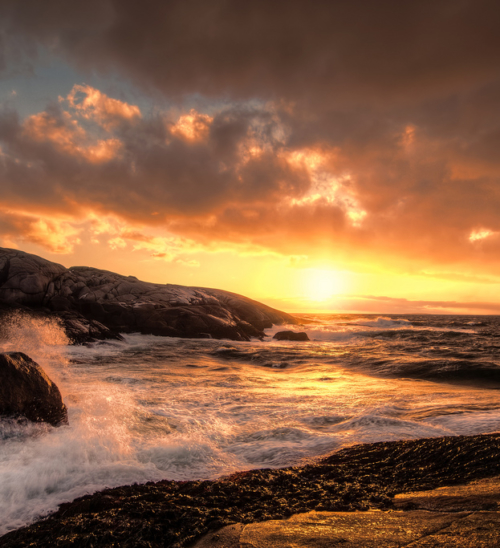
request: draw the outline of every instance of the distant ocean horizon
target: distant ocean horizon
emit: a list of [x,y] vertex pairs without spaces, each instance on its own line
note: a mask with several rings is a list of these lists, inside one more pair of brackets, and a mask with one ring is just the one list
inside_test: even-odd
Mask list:
[[[58,504],[107,487],[158,480],[212,479],[244,469],[280,467],[302,463],[357,443],[496,432],[500,430],[500,372],[498,354],[500,347],[500,316],[472,315],[294,313],[308,322],[303,325],[274,326],[263,341],[237,342],[227,340],[170,338],[128,333],[122,341],[103,341],[81,346],[70,346],[59,325],[40,322],[12,326],[1,350],[23,351],[39,363],[59,387],[69,411],[69,425],[57,428],[18,420],[0,420],[0,535],[56,509]],[[307,332],[310,342],[275,341],[272,335],[286,329]]]

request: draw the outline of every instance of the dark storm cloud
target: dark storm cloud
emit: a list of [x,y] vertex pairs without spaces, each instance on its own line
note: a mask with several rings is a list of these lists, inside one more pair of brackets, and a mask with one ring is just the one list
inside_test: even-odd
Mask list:
[[227,0],[192,0],[162,1],[108,0],[77,2],[26,0],[22,2],[3,1],[3,26],[11,37],[23,34],[26,45],[38,40],[88,68],[101,70],[118,69],[134,79],[168,94],[201,93],[207,95],[229,94],[240,97],[310,98],[334,103],[337,99],[374,97],[385,99],[407,95],[412,96],[468,88],[472,79],[486,81],[496,74],[500,59],[499,8],[495,1],[423,0],[417,2],[350,0],[307,2],[303,0],[238,2]]
[[[288,2],[180,1],[11,1],[3,1],[0,12],[7,67],[15,55],[34,60],[37,44],[90,72],[118,72],[141,89],[173,99],[199,93],[207,103],[224,100],[233,105],[211,114],[196,113],[190,122],[196,135],[188,139],[176,120],[142,116],[103,98],[93,120],[100,128],[93,137],[75,130],[74,120],[85,113],[59,104],[30,121],[18,120],[13,113],[3,113],[0,125],[2,157],[0,201],[33,209],[42,205],[65,211],[85,206],[146,224],[159,224],[199,240],[251,241],[257,245],[288,253],[305,253],[327,248],[342,256],[416,261],[473,267],[498,262],[500,223],[500,67],[500,8],[498,2],[465,0]],[[321,156],[321,169],[314,168],[314,154]]]

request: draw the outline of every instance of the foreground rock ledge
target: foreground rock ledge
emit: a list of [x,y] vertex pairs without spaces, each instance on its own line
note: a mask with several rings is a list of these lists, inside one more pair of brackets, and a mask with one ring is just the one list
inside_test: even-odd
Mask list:
[[365,512],[312,512],[291,517],[287,520],[273,521],[246,525],[236,524],[207,535],[191,547],[196,548],[329,548],[334,546],[368,548],[393,548],[403,546],[418,548],[430,547],[493,548],[500,546],[500,512],[473,512],[467,511],[454,513],[419,511],[408,511],[383,512],[376,509]]
[[[321,521],[333,512],[349,531],[357,529],[360,536],[376,522],[381,527],[415,529],[429,513],[415,498],[415,492],[447,486],[463,485],[479,479],[500,476],[500,434],[464,436],[360,445],[340,451],[313,464],[276,470],[255,470],[234,474],[216,481],[162,482],[120,487],[80,498],[71,503],[61,505],[59,511],[39,522],[3,536],[0,540],[0,547],[18,548],[38,546],[107,547],[189,547],[203,535],[230,526],[241,536],[244,525],[251,524],[246,531],[257,534],[262,522],[272,522],[270,531],[276,536],[276,528],[300,522],[299,514],[306,514],[306,521],[322,528]],[[478,503],[487,506],[458,506],[451,517],[439,516],[432,522],[440,527],[425,529],[428,533],[445,535],[429,544],[423,536],[415,546],[497,546],[486,543],[466,544],[475,529],[498,530],[497,498]],[[346,535],[341,546],[371,546],[366,543],[352,543]],[[296,526],[296,537],[304,530],[305,524]],[[409,495],[405,500],[394,496],[399,493]],[[385,546],[405,545],[398,540]],[[454,539],[462,536],[463,544],[456,544]],[[307,546],[322,546],[311,541]],[[306,542],[307,532],[300,542]],[[241,547],[253,546],[242,542]],[[264,548],[266,544],[252,544]],[[443,512],[452,514],[449,508]]]
[[0,305],[4,307],[22,307],[56,316],[62,321],[69,335],[77,342],[98,338],[109,338],[120,332],[137,332],[164,336],[248,340],[252,337],[263,338],[263,330],[275,324],[296,324],[296,319],[290,315],[243,296],[221,290],[168,284],[158,284],[143,282],[134,277],[88,267],[73,267],[69,269],[36,256],[16,250],[0,248]]
[[67,410],[57,386],[51,381],[42,368],[27,355],[19,352],[0,353],[0,416],[22,416],[34,422],[46,422],[54,426],[68,423]]
[[338,545],[344,547],[387,548],[397,546],[427,547],[434,546],[453,546],[466,548],[486,547],[497,548],[500,543],[500,476],[471,482],[466,485],[443,487],[428,491],[407,493],[395,496],[394,505],[396,510],[385,512],[378,510],[371,510],[364,512],[312,512],[295,515],[288,519],[249,524],[237,523],[208,534],[196,542],[192,548],[237,548],[244,547],[275,548],[304,547],[327,548]]

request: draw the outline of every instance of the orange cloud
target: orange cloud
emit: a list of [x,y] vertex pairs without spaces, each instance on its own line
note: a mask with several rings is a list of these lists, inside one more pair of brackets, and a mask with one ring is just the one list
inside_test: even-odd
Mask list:
[[111,139],[100,140],[95,144],[91,144],[86,147],[79,147],[78,151],[91,163],[98,163],[107,162],[117,157],[123,144],[116,138],[109,138]]
[[70,106],[77,111],[78,114],[85,118],[93,120],[103,127],[109,130],[122,120],[131,121],[142,117],[139,107],[110,97],[98,90],[87,85],[75,85],[67,96],[67,100]]
[[[68,3],[63,11],[54,0],[45,0],[50,17],[37,17],[39,9],[14,10],[15,1],[1,6],[0,30],[6,45],[4,59],[17,64],[15,45],[32,52],[45,48],[76,66],[101,75],[116,74],[144,93],[141,102],[172,107],[167,115],[151,108],[150,115],[124,99],[113,98],[90,85],[77,85],[57,104],[21,122],[13,108],[0,111],[0,203],[47,218],[49,210],[62,219],[75,214],[74,230],[79,230],[78,219],[86,219],[84,236],[71,235],[66,226],[37,225],[25,216],[0,219],[0,235],[15,242],[36,238],[36,226],[56,250],[85,236],[103,246],[113,246],[171,261],[193,259],[193,248],[328,258],[339,263],[402,272],[445,272],[467,283],[482,274],[493,278],[500,270],[500,75],[499,3],[480,0],[417,2],[306,2],[302,0],[217,4],[220,9],[211,9],[206,1],[164,2],[153,0],[138,10],[133,2]],[[59,230],[69,236],[58,243],[52,234]],[[37,0],[26,0],[28,6],[37,6]],[[179,33],[179,20],[188,22]]]
[[[178,243],[183,239],[205,249],[234,249],[265,253],[329,257],[333,260],[417,269],[474,272],[499,265],[498,238],[492,236],[500,231],[498,180],[493,170],[474,173],[473,165],[483,161],[496,166],[496,147],[478,147],[482,133],[474,141],[456,128],[436,124],[434,111],[421,110],[417,124],[409,114],[352,113],[349,117],[333,110],[328,119],[307,116],[298,108],[279,111],[279,102],[211,109],[211,115],[192,110],[171,125],[163,115],[141,117],[118,107],[108,109],[105,94],[93,94],[98,98],[87,107],[63,109],[63,103],[20,122],[4,113],[0,116],[1,161],[0,166],[0,200],[34,212],[50,207],[57,213],[90,210],[98,217],[116,219],[116,227],[104,227],[100,219],[94,220],[92,241],[111,246],[134,249],[168,260],[190,253],[190,244]],[[471,110],[482,108],[479,98],[470,97]],[[102,125],[108,115],[121,123]],[[457,164],[470,167],[458,173]],[[167,239],[152,241],[148,234]],[[144,239],[137,235],[140,226]]]
[[47,112],[42,112],[27,118],[24,125],[24,132],[26,136],[38,142],[50,142],[61,152],[84,159],[91,163],[97,164],[110,161],[117,156],[122,146],[118,138],[96,139],[91,137],[68,112],[62,111],[59,118]]
[[172,134],[190,141],[199,141],[207,138],[213,118],[205,114],[202,114],[191,108],[190,113],[179,117],[175,124],[170,125],[169,129]]
[[17,247],[19,243],[27,242],[36,244],[53,253],[64,254],[72,253],[77,245],[81,243],[80,237],[82,229],[78,224],[70,221],[66,218],[36,216],[24,212],[8,210],[2,210],[0,214],[2,221],[0,221],[0,232],[4,245]]
[[73,155],[77,150],[76,142],[83,141],[86,137],[86,132],[78,125],[77,121],[72,119],[69,113],[65,112],[61,113],[61,118],[58,119],[47,112],[42,112],[28,117],[24,125],[25,134],[32,139],[40,142],[49,141],[55,144],[59,149]]
[[[193,241],[172,235],[160,235],[148,233],[147,228],[129,224],[122,219],[112,216],[97,215],[94,211],[87,211],[85,220],[89,225],[88,229],[91,234],[93,243],[98,244],[102,242],[112,250],[116,250],[129,248],[133,251],[140,251],[145,252],[151,257],[168,262],[175,262],[189,266],[199,266],[199,261],[189,258],[190,254],[198,252],[202,248]],[[164,229],[156,232],[165,233]]]
[[495,234],[494,232],[488,229],[480,229],[476,230],[473,230],[470,235],[469,238],[470,241],[473,242],[487,238]]

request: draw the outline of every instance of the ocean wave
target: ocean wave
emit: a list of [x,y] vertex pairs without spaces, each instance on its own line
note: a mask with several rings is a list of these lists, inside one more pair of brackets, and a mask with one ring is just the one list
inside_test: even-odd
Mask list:
[[369,359],[358,362],[345,363],[344,366],[351,367],[368,375],[396,378],[409,378],[454,383],[466,383],[472,386],[478,386],[495,389],[500,388],[500,367],[494,362],[480,362],[473,360],[428,360],[424,359],[412,361],[408,360],[402,362],[393,358],[384,359]]
[[[424,341],[426,337],[439,336],[450,338],[477,334],[469,322],[436,322],[433,326],[420,320],[411,320],[404,318],[393,318],[382,316],[375,318],[355,318],[349,321],[345,318],[329,317],[324,318],[318,316],[316,322],[309,318],[307,324],[300,326],[287,325],[278,326],[265,330],[266,336],[271,337],[277,332],[284,330],[305,331],[313,342],[332,342],[340,344],[352,344],[365,338],[376,338],[380,337],[388,339],[406,338]],[[282,346],[290,346],[302,344],[285,341]]]
[[353,320],[349,322],[346,322],[346,325],[354,325],[366,327],[387,329],[388,328],[398,328],[403,327],[408,328],[412,326],[411,322],[407,319],[394,319],[387,317],[378,317],[372,320],[362,319]]

